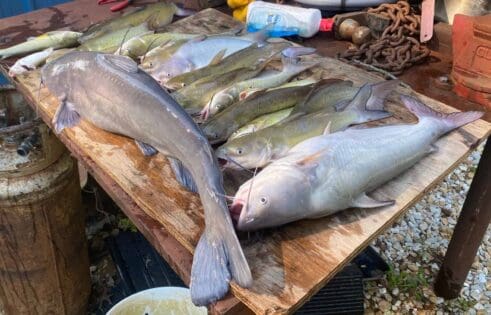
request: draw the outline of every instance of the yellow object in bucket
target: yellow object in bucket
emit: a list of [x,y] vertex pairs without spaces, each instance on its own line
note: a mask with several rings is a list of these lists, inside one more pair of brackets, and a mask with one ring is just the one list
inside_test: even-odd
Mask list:
[[179,314],[194,315],[207,315],[207,307],[198,307],[193,304],[190,297],[190,292],[188,288],[174,287],[161,287],[146,290],[136,293],[124,299],[114,306],[106,315],[175,315]]
[[227,3],[229,7],[233,9],[233,17],[238,20],[244,22],[246,21],[248,5],[255,0],[227,0]]

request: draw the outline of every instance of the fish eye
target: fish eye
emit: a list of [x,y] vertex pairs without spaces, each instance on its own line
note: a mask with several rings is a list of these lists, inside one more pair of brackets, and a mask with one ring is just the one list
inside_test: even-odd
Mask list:
[[243,149],[242,148],[238,148],[236,151],[237,154],[240,155],[243,153]]
[[260,200],[259,200],[262,205],[266,205],[268,203],[268,199],[265,197],[261,197]]
[[149,66],[152,67],[153,65],[153,63],[151,62],[149,62]]

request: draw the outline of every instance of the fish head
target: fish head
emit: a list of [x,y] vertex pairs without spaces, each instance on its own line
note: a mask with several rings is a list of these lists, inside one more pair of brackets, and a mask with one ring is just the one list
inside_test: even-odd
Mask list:
[[208,121],[202,126],[202,130],[205,135],[208,139],[211,144],[213,144],[226,140],[226,138],[228,134],[228,124],[223,123],[223,122],[218,119],[213,119]]
[[[180,74],[191,71],[193,69],[191,63],[182,58],[170,58],[161,64],[152,71],[152,75],[155,79],[161,83],[167,82],[171,78]],[[152,68],[152,65],[149,67]]]
[[253,178],[242,185],[239,189],[230,208],[230,212],[238,230],[248,231],[283,225],[290,222],[303,218],[309,203],[310,191],[310,183],[300,170],[291,165],[273,165],[270,167],[266,168]]
[[225,90],[219,92],[214,95],[210,101],[210,102],[207,107],[208,115],[211,116],[216,114],[234,102],[234,97]]
[[221,165],[226,168],[237,169],[253,169],[257,167],[262,167],[268,164],[272,159],[272,148],[271,143],[262,137],[256,137],[254,133],[242,136],[229,141],[216,150],[216,155]]

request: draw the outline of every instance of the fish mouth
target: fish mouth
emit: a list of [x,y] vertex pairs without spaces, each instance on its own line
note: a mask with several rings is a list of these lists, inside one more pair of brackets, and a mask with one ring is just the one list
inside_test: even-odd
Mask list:
[[220,167],[225,168],[229,162],[226,158],[217,157],[218,162]]
[[230,214],[235,226],[237,226],[238,223],[240,218],[241,213],[243,209],[244,205],[242,202],[234,202],[229,208]]

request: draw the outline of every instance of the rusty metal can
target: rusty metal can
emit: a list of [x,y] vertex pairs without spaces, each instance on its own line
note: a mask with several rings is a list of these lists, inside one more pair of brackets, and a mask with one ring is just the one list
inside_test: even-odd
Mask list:
[[66,149],[42,122],[29,119],[23,104],[12,102],[6,108],[6,122],[18,121],[18,124],[8,124],[0,129],[0,308],[7,314],[85,314],[91,287],[87,246],[85,234],[85,216],[82,210],[80,189],[76,164]]

